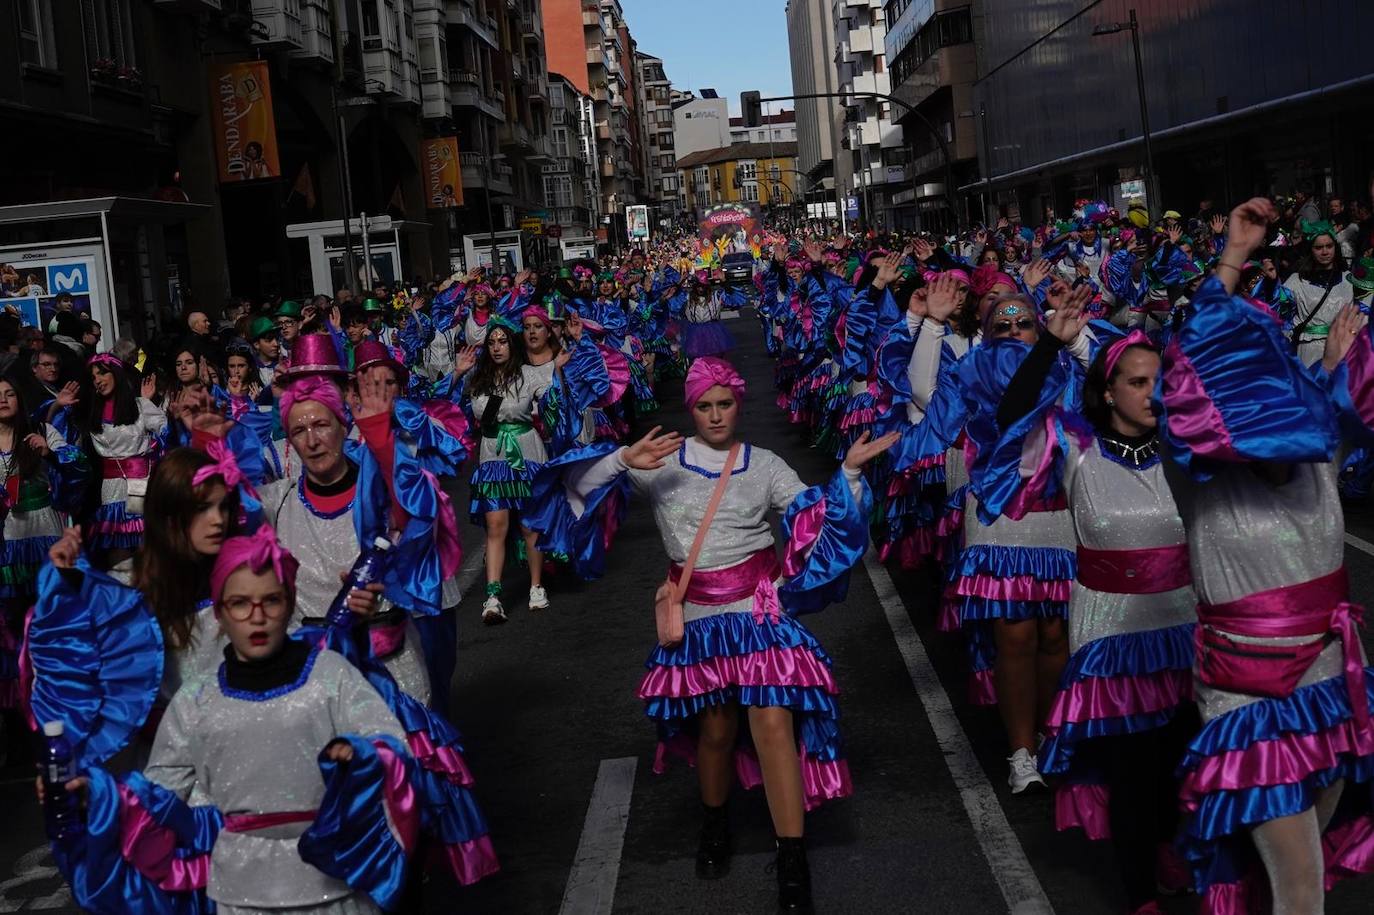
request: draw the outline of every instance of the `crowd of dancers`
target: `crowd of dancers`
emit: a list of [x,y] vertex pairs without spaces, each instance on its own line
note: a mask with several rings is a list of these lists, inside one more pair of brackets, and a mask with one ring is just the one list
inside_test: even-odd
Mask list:
[[[812,908],[803,813],[851,792],[830,658],[799,618],[845,597],[848,575],[870,545],[894,568],[939,575],[938,626],[966,642],[971,702],[997,706],[1006,731],[1011,793],[1053,786],[1056,824],[1111,842],[1131,913],[1157,912],[1160,892],[1197,891],[1207,912],[1318,913],[1333,881],[1374,870],[1374,693],[1344,572],[1341,489],[1374,475],[1374,351],[1367,328],[1374,253],[1367,220],[1324,221],[1259,199],[1190,220],[1082,201],[1071,219],[1028,229],[1008,220],[962,237],[769,231],[753,239],[754,282],[727,283],[717,246],[688,237],[552,272],[494,276],[478,269],[414,291],[231,306],[218,333],[196,312],[182,337],[150,347],[74,339],[69,311],[11,357],[0,390],[4,525],[0,697],[29,726],[63,733],[80,777],[39,782],[46,804],[79,797],[85,822],[54,837],[53,852],[79,903],[90,911],[346,913],[418,909],[426,870],[442,868],[467,885],[499,868],[447,708],[456,664],[460,512],[449,481],[468,479],[468,521],[484,529],[483,624],[550,607],[546,570],[600,578],[631,500],[646,499],[670,564],[654,603],[659,637],[638,692],[660,735],[654,770],[681,756],[696,765],[703,807],[695,869],[706,880],[728,872],[733,848],[727,804],[734,784],[763,785],[777,840],[778,905],[785,912]],[[743,434],[747,385],[727,357],[736,344],[721,314],[750,304],[775,369],[776,406],[840,466],[817,487]],[[653,418],[680,391],[693,434],[665,431]],[[529,575],[525,602],[504,589],[517,564]]]

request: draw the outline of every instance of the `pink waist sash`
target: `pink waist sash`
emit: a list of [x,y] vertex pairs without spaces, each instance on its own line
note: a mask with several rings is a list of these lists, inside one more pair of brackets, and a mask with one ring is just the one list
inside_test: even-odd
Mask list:
[[1097,550],[1080,545],[1077,550],[1077,579],[1083,586],[1100,592],[1118,594],[1149,594],[1166,592],[1192,584],[1187,544],[1173,546],[1130,550]]
[[139,479],[146,478],[150,475],[151,467],[151,460],[145,456],[134,456],[125,458],[101,458],[101,471],[103,479]]
[[[1362,733],[1369,733],[1370,719],[1359,637],[1357,628],[1362,622],[1363,608],[1348,601],[1348,576],[1343,566],[1327,575],[1302,583],[1259,592],[1221,605],[1199,604],[1197,609],[1200,624],[1245,637],[1266,638],[1313,636],[1331,634],[1342,639],[1344,655],[1343,669],[1355,720]],[[1296,652],[1294,662],[1309,667],[1324,644],[1317,641],[1305,652]]]
[[223,829],[228,832],[243,833],[296,823],[309,823],[314,821],[318,813],[317,809],[306,811],[290,811],[250,814],[233,814],[225,816]]
[[[698,569],[694,571],[683,599],[685,602],[708,606],[720,606],[753,597],[754,602],[753,610],[755,621],[761,623],[766,615],[775,621],[780,618],[781,610],[774,582],[781,574],[781,567],[772,547],[757,552],[743,562],[731,567],[706,571]],[[669,580],[677,585],[682,573],[682,567],[674,562],[669,568]]]
[[407,629],[405,615],[401,615],[398,620],[372,624],[368,626],[368,635],[374,658],[384,659],[398,652],[404,646]]

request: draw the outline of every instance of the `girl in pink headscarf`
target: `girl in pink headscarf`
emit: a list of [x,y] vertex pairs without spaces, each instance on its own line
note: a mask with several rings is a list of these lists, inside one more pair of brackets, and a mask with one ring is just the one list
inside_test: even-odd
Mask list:
[[[732,466],[718,511],[705,530],[695,568],[684,594],[684,638],[653,649],[638,693],[662,737],[654,769],[662,772],[669,752],[695,757],[705,813],[696,870],[703,879],[719,878],[728,870],[732,846],[725,808],[737,770],[748,788],[764,783],[778,844],[779,904],[785,910],[806,910],[810,903],[810,878],[802,840],[804,812],[829,799],[847,796],[852,790],[837,724],[836,687],[828,659],[816,638],[794,617],[844,597],[848,571],[865,550],[871,497],[860,473],[864,465],[895,443],[895,435],[873,441],[861,435],[828,485],[808,488],[777,454],[738,440],[745,381],[726,360],[704,356],[693,363],[685,383],[685,400],[697,432],[691,439],[656,428],[630,447],[592,444],[575,460],[566,455],[549,468],[562,473],[563,486],[539,494],[542,515],[529,521],[543,533],[577,531],[613,492],[631,487],[650,501],[669,562],[668,580],[678,587],[709,502],[728,463]],[[768,516],[780,512],[786,544],[780,561]]]

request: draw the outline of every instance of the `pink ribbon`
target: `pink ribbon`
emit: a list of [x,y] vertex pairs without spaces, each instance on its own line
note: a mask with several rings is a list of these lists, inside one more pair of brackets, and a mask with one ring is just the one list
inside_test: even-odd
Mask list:
[[1077,579],[1083,586],[1099,592],[1118,594],[1146,594],[1167,592],[1188,585],[1192,580],[1187,544],[1180,545],[1132,550],[1097,550],[1079,545],[1077,552]]
[[[706,606],[720,606],[749,598],[753,599],[753,614],[755,622],[762,623],[766,617],[777,623],[781,616],[781,607],[774,582],[782,571],[773,549],[767,548],[757,552],[743,562],[727,568],[706,571],[695,570],[683,597],[683,601]],[[670,566],[669,579],[675,584],[681,579],[682,567],[675,563]]]
[[1143,346],[1149,348],[1152,352],[1157,350],[1146,334],[1136,328],[1109,345],[1104,358],[1104,364],[1105,378],[1110,380],[1117,363],[1126,350],[1132,346]]
[[289,824],[314,822],[318,814],[317,810],[289,811],[251,814],[230,814],[225,816],[223,829],[228,832],[245,833]]
[[218,604],[226,579],[240,567],[247,565],[255,572],[260,572],[270,566],[281,583],[293,592],[299,563],[291,553],[278,542],[274,529],[264,523],[253,536],[232,537],[225,541],[216,559],[210,578],[211,599]]
[[684,383],[684,400],[687,407],[691,409],[704,393],[714,386],[722,386],[730,389],[738,402],[742,401],[746,390],[745,381],[728,361],[715,356],[704,356],[693,361]]
[[251,482],[242,472],[231,449],[221,440],[217,439],[208,443],[205,453],[215,462],[198,469],[194,474],[192,480],[193,486],[198,486],[215,477],[220,477],[227,488],[242,487],[244,493],[256,500],[260,500]]
[[291,382],[281,394],[279,402],[280,416],[283,427],[287,426],[291,409],[297,403],[310,400],[316,401],[331,411],[341,424],[347,425],[341,391],[336,383],[325,376],[316,375],[299,378]]
[[368,635],[373,657],[383,659],[395,654],[404,646],[406,631],[405,619],[388,625],[373,625],[368,627]]
[[[1348,601],[1348,573],[1343,566],[1328,574],[1306,582],[1259,592],[1221,605],[1199,604],[1197,610],[1200,623],[1230,633],[1257,638],[1312,636],[1330,633],[1339,637],[1343,644],[1343,671],[1357,729],[1357,737],[1361,753],[1369,752],[1374,746],[1358,629],[1363,617],[1363,608]],[[1294,663],[1311,662],[1316,657],[1306,658],[1300,650]]]

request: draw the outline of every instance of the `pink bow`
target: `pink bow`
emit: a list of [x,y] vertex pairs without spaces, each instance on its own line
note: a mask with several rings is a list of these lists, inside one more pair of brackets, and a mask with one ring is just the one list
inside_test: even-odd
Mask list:
[[715,386],[724,386],[731,390],[737,401],[742,401],[746,388],[744,380],[728,361],[714,356],[704,356],[693,361],[684,382],[685,403],[688,408],[692,407],[706,391]]
[[347,426],[342,395],[337,384],[326,377],[317,375],[303,377],[291,382],[285,389],[280,398],[279,407],[282,426],[286,428],[291,409],[297,403],[309,400],[316,401],[330,410],[343,425]]
[[278,579],[288,590],[294,593],[296,576],[299,565],[293,554],[278,542],[274,529],[270,525],[264,524],[251,536],[232,537],[225,541],[216,559],[210,578],[210,595],[215,604],[219,602],[225,582],[233,572],[246,565],[255,573],[261,572],[270,566]]
[[1115,341],[1108,346],[1104,359],[1104,376],[1109,382],[1118,361],[1127,349],[1132,346],[1145,346],[1153,351],[1155,347],[1147,335],[1138,329],[1134,329],[1123,337]]
[[198,486],[215,477],[220,477],[227,488],[242,487],[245,494],[256,500],[260,500],[251,482],[243,473],[237,463],[233,452],[223,441],[218,439],[209,443],[205,453],[215,462],[199,468],[192,477],[193,486]]

